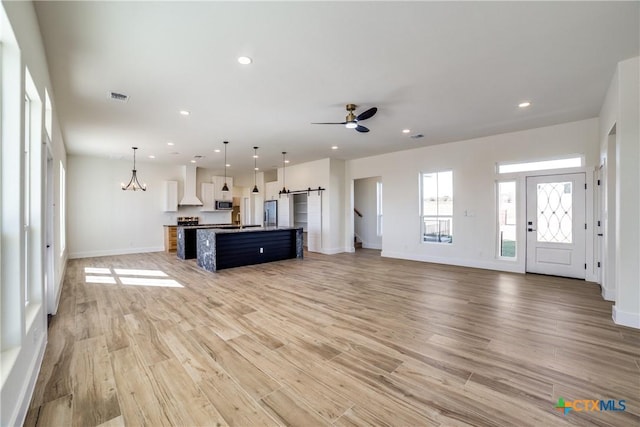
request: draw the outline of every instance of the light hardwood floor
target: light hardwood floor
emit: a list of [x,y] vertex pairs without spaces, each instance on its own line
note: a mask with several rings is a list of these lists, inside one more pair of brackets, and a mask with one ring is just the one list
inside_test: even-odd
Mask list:
[[[111,426],[298,425],[374,426],[483,425],[603,425],[628,426],[640,424],[640,331],[614,325],[611,319],[611,303],[602,300],[596,284],[569,279],[515,274],[381,258],[378,251],[358,250],[355,254],[323,255],[307,253],[304,260],[292,260],[207,273],[191,261],[179,261],[174,254],[158,253],[71,260],[68,265],[58,314],[51,321],[45,358],[25,425],[29,426]],[[571,412],[565,416],[553,407],[559,399],[626,399],[626,412]],[[149,285],[171,285],[171,279],[183,287],[124,285],[145,278]],[[154,271],[165,272],[169,277],[149,276]],[[103,274],[86,268],[108,269]],[[117,269],[147,270],[134,273]]]

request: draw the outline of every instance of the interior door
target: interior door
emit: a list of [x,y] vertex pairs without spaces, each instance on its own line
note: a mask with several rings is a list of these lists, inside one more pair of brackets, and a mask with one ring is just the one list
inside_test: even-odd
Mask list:
[[46,194],[45,198],[46,208],[45,231],[45,258],[44,279],[46,306],[48,314],[56,314],[57,310],[56,301],[57,303],[57,294],[55,286],[54,267],[54,218],[53,185],[53,157],[50,151],[48,143],[45,141],[47,145],[47,154],[45,180]]
[[604,235],[604,208],[605,204],[603,187],[604,179],[604,164],[602,164],[596,172],[596,180],[595,209],[596,217],[594,226],[596,234],[595,244],[595,248],[594,252],[596,256],[596,260],[595,271],[597,279],[597,283],[603,285],[603,275],[604,245],[603,237]]
[[526,268],[527,272],[585,279],[586,230],[585,213],[586,206],[585,173],[527,177],[527,245]]
[[322,248],[322,192],[312,192],[307,196],[307,246],[309,251],[314,252],[321,252]]

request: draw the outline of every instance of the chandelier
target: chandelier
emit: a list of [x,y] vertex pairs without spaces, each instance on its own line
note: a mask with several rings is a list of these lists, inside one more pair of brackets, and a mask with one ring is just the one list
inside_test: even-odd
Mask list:
[[132,147],[133,151],[133,159],[134,159],[132,172],[132,176],[130,180],[127,185],[121,182],[121,189],[126,191],[127,190],[137,191],[138,190],[146,191],[146,183],[142,185],[138,181],[136,168],[135,157],[137,147]]

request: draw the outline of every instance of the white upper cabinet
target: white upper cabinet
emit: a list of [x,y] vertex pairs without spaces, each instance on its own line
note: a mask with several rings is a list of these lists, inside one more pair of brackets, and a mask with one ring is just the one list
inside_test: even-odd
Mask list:
[[279,196],[279,192],[281,188],[278,181],[275,181],[271,182],[266,182],[265,185],[265,200],[274,200],[278,198]]
[[207,182],[201,184],[201,200],[203,203],[201,211],[211,211],[215,210],[215,183],[205,183]]
[[163,212],[177,212],[178,208],[178,181],[163,181]]

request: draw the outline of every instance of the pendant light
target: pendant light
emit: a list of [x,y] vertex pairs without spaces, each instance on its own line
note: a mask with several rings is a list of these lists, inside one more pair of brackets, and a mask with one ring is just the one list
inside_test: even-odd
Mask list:
[[121,189],[126,191],[127,190],[135,191],[139,190],[146,191],[146,184],[141,185],[138,180],[137,176],[136,163],[135,157],[138,147],[132,147],[133,151],[133,159],[134,159],[132,172],[132,176],[129,182],[125,187],[125,183],[121,183]]
[[228,141],[224,141],[224,157],[225,161],[224,168],[224,184],[221,191],[224,192],[228,192],[229,188],[227,184],[226,174],[227,168],[227,147]]
[[259,190],[257,186],[257,177],[256,179],[258,167],[257,166],[257,160],[258,156],[257,153],[257,149],[260,147],[253,147],[254,151],[254,157],[253,155],[254,161],[254,187],[252,191],[252,193],[259,193]]
[[289,192],[286,188],[285,182],[286,183],[285,179],[286,165],[286,160],[285,155],[286,157],[287,152],[282,152],[283,160],[283,187],[279,194],[285,194],[289,193]]

